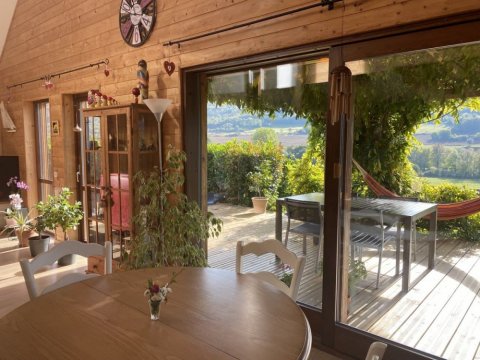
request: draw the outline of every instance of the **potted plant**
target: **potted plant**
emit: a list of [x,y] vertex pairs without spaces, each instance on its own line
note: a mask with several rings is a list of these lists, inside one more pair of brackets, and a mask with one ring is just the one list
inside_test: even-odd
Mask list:
[[129,254],[122,254],[127,268],[136,268],[166,266],[198,266],[202,267],[207,265],[204,246],[209,236],[217,236],[221,230],[222,222],[211,214],[203,212],[195,201],[189,200],[187,196],[181,192],[184,180],[183,173],[183,165],[186,158],[184,153],[170,148],[167,157],[166,168],[162,172],[157,168],[149,172],[141,171],[135,175],[134,180],[136,192],[135,201],[136,210],[133,218],[134,232]]
[[[47,229],[55,230],[58,226],[62,229],[64,236],[64,240],[68,240],[68,230],[73,229],[78,225],[83,216],[80,202],[71,203],[69,199],[73,193],[67,188],[62,188],[59,194],[54,196],[50,195],[46,201],[37,203],[36,208],[39,213],[37,220],[37,230],[41,230],[42,233]],[[73,261],[73,255],[69,255],[61,258],[58,262],[59,265],[70,265]]]
[[31,217],[31,212],[25,215],[23,211],[19,210],[13,210],[9,208],[5,211],[1,211],[5,214],[6,218],[11,220],[11,222],[8,222],[4,229],[2,233],[7,230],[13,230],[15,233],[19,241],[19,247],[26,247],[28,244],[28,238],[33,235],[33,230],[35,227],[35,219]]
[[348,280],[348,307],[349,307],[348,311],[350,311],[350,306],[351,298],[355,295],[356,289],[355,287],[357,282],[361,280],[366,279],[367,275],[367,271],[364,262],[359,259],[355,260],[351,260],[349,265]]
[[268,163],[263,162],[260,167],[256,167],[256,171],[250,172],[246,175],[249,183],[249,190],[258,195],[252,197],[252,202],[255,213],[265,213],[267,208],[269,191],[269,187],[272,182],[272,178],[268,170]]

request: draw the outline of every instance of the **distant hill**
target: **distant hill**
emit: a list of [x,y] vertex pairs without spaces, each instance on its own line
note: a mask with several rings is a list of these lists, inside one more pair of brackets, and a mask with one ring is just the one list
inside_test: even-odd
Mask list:
[[421,125],[415,135],[418,140],[424,144],[471,144],[480,143],[480,112],[473,111],[469,109],[464,109],[460,111],[460,122],[456,123],[452,116],[444,116],[439,124],[430,123]]
[[241,132],[254,130],[255,128],[265,127],[277,129],[292,129],[292,132],[298,134],[307,134],[309,130],[304,128],[308,120],[300,118],[298,119],[293,116],[284,116],[280,113],[276,113],[274,120],[268,116],[259,117],[254,115],[243,113],[237,106],[224,105],[218,108],[215,104],[209,103],[207,105],[208,133],[224,133],[222,134],[234,133],[241,134]]

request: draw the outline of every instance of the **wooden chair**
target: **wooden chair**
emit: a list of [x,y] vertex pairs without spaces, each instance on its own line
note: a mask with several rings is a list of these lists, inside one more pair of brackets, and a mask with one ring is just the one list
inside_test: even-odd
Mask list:
[[37,288],[36,280],[34,275],[42,266],[51,265],[60,258],[66,255],[75,254],[86,257],[91,256],[105,256],[105,274],[110,274],[112,271],[112,245],[110,241],[105,242],[105,246],[93,243],[84,243],[74,240],[68,240],[60,243],[48,251],[37,256],[33,260],[24,259],[20,260],[20,263],[29,295],[31,300],[41,295],[73,283],[87,279],[99,275],[95,274],[71,273],[62,277],[55,283],[46,287],[40,292]]
[[245,244],[241,241],[237,242],[236,257],[236,270],[237,274],[241,274],[242,260],[242,255],[253,254],[258,256],[270,253],[274,254],[281,260],[283,264],[288,264],[293,271],[293,275],[291,283],[289,287],[271,272],[263,271],[252,273],[245,273],[267,282],[275,286],[289,296],[295,301],[297,297],[301,276],[302,276],[305,264],[305,256],[298,256],[289,250],[278,240],[271,239],[260,242],[252,242]]
[[[318,203],[295,200],[286,198],[285,200],[285,204],[287,211],[288,220],[285,241],[285,247],[288,247],[289,234],[292,233],[298,234],[303,236],[303,254],[306,255],[306,238],[309,234],[314,238],[318,238],[318,249],[315,264],[315,269],[317,270],[319,262],[320,254],[323,248],[323,216],[321,210],[321,205]],[[301,221],[301,224],[293,227],[292,226],[291,220]]]
[[370,345],[370,346],[369,350],[366,356],[365,360],[382,360],[387,347],[387,344],[380,342],[375,342]]
[[359,247],[361,251],[364,248],[370,248],[378,250],[379,257],[376,283],[376,287],[378,290],[384,246],[390,241],[396,240],[397,262],[397,269],[398,271],[399,249],[400,251],[399,242],[396,235],[388,232],[388,230],[395,224],[386,224],[384,220],[383,211],[372,210],[368,209],[354,210],[352,208],[351,215],[351,231],[350,238],[351,258],[355,259],[355,249]]

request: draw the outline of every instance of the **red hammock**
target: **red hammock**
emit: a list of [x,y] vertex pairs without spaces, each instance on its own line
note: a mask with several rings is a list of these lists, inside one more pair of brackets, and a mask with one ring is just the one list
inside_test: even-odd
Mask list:
[[[478,198],[472,199],[454,203],[438,204],[438,220],[450,220],[465,217],[480,212],[480,197]],[[400,196],[384,187],[353,159],[352,158],[354,164],[361,173],[368,186],[377,196],[400,197]]]

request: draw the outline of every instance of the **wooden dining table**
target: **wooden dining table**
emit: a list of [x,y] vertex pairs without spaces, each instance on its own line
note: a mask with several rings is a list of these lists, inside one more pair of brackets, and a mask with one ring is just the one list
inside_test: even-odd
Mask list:
[[302,311],[292,299],[276,288],[255,278],[230,271],[210,268],[184,268],[171,286],[173,292],[169,294],[167,303],[162,303],[158,322],[150,320],[149,306],[144,295],[148,279],[158,280],[160,285],[166,283],[177,268],[157,268],[120,272],[79,282],[41,296],[23,305],[0,319],[0,359],[176,359],[241,359],[258,360],[307,359],[311,348],[311,334],[309,325]]
[[[412,242],[415,236],[414,228],[416,221],[422,218],[427,218],[429,221],[430,231],[427,239],[428,243],[428,270],[433,269],[435,265],[436,251],[437,225],[437,204],[413,201],[408,201],[391,198],[376,198],[352,197],[350,203],[352,208],[359,209],[365,209],[379,211],[398,219],[404,225],[403,240],[403,260],[402,283],[402,292],[406,293],[428,273],[424,272],[413,281],[411,281],[411,276]],[[325,201],[325,197],[323,193],[316,192],[312,193],[289,196],[287,198],[301,201],[318,203],[323,207]],[[275,236],[277,240],[282,241],[282,209],[286,198],[278,198],[276,204],[276,213]],[[400,260],[397,257],[397,274]]]

